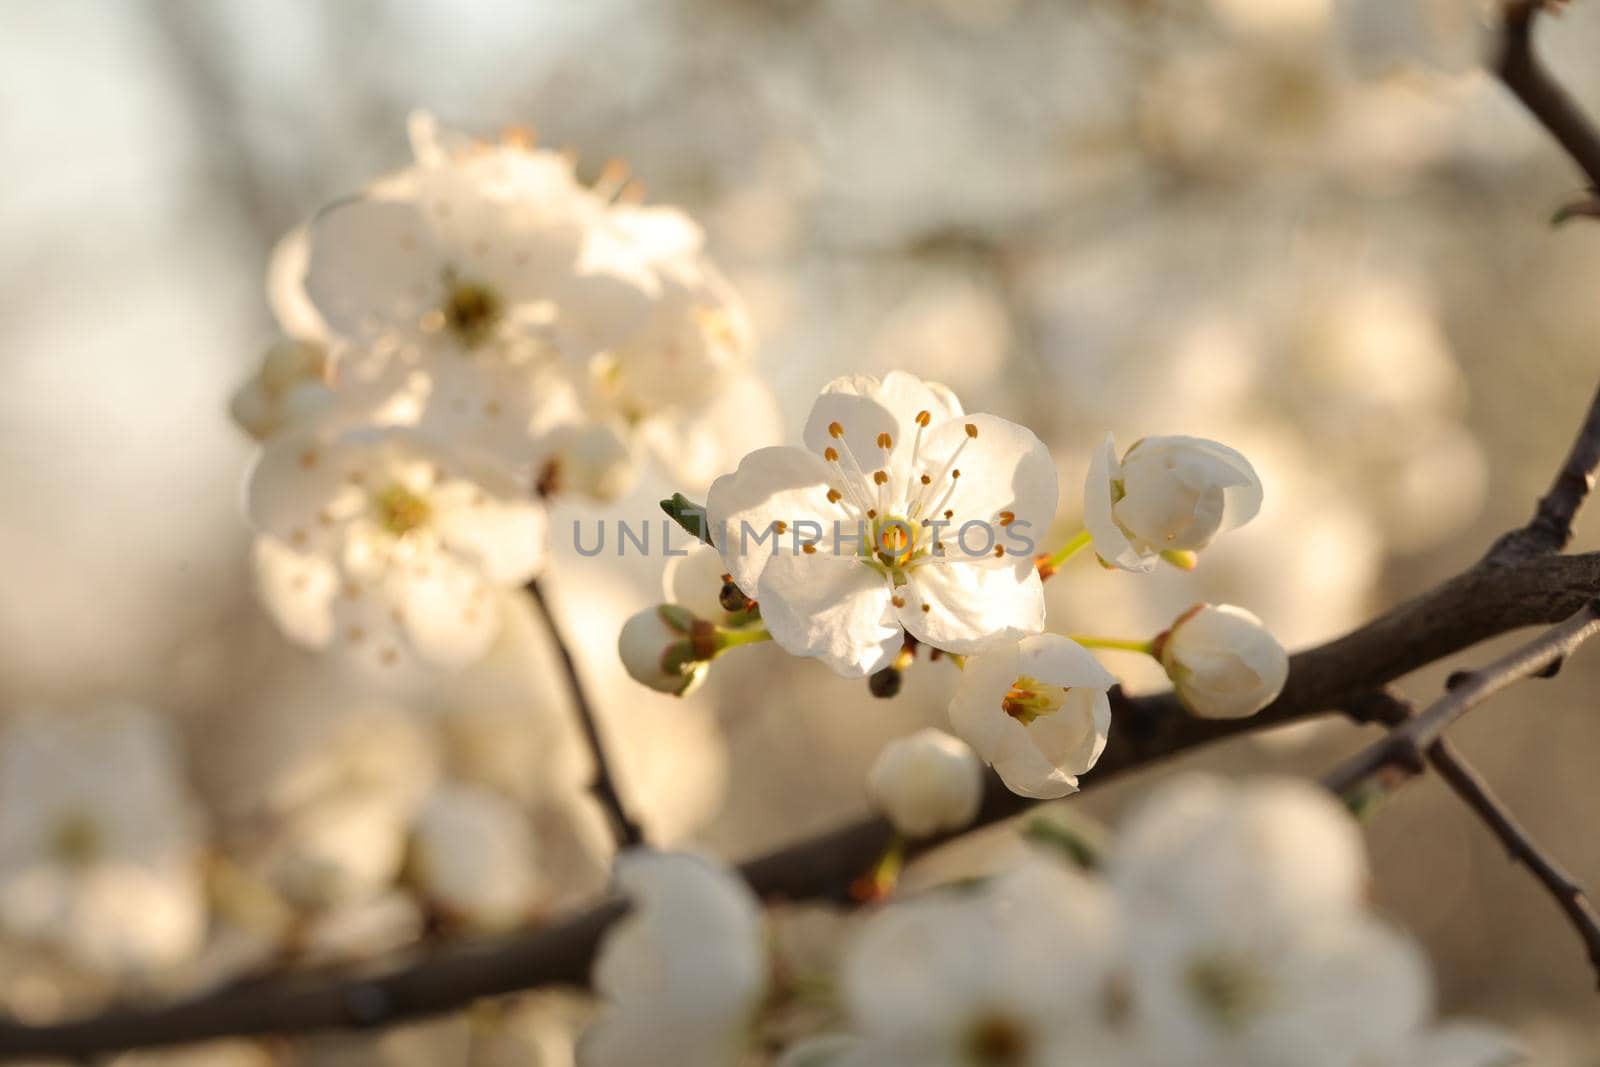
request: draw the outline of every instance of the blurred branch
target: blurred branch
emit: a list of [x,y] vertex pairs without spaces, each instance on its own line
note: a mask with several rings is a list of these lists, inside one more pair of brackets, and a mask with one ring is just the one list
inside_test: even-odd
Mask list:
[[[1503,844],[1511,860],[1527,868],[1559,906],[1585,946],[1591,964],[1600,974],[1600,917],[1591,904],[1582,886],[1535,842],[1481,776],[1447,739],[1440,737],[1426,751],[1427,762]],[[1386,688],[1351,709],[1358,715],[1396,728],[1416,719],[1418,713],[1410,701]],[[1324,780],[1337,789],[1341,784],[1334,774]],[[1401,770],[1394,777],[1410,775]]]
[[1533,51],[1533,25],[1545,5],[1544,0],[1504,0],[1503,31],[1494,67],[1501,80],[1560,144],[1587,176],[1591,189],[1600,189],[1600,134],[1580,107],[1549,74]]
[[529,582],[526,587],[530,599],[557,650],[572,701],[594,763],[594,770],[590,788],[606,813],[619,846],[625,848],[641,845],[646,841],[641,827],[629,815],[620,794],[605,744],[600,734],[598,718],[588,696],[573,656],[537,577]]

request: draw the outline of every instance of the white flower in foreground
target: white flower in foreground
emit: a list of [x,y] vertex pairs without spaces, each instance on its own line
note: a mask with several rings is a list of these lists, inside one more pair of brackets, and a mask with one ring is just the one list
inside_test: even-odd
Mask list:
[[713,482],[707,502],[711,533],[737,586],[761,604],[762,616],[776,643],[795,655],[818,657],[842,676],[860,677],[887,665],[902,645],[904,630],[926,644],[955,653],[972,653],[1043,629],[1042,587],[1032,558],[1034,543],[1053,519],[1057,500],[1057,478],[1048,450],[1029,430],[991,415],[965,415],[949,389],[894,371],[881,381],[863,375],[837,379],[826,386],[809,415],[802,447],[765,447],[745,457],[736,471]]
[[1165,913],[1178,923],[1189,913],[1212,915],[1245,905],[1255,914],[1288,924],[1298,919],[1356,909],[1362,904],[1368,872],[1360,831],[1341,804],[1328,793],[1300,780],[1267,778],[1240,784],[1205,775],[1188,773],[1154,787],[1123,822],[1107,864],[1108,876],[1120,899],[1143,913]]
[[1302,1064],[1308,1067],[1354,1067],[1416,1033],[1430,1010],[1431,990],[1425,962],[1409,940],[1367,915],[1361,897],[1366,870],[1359,832],[1337,801],[1310,782],[1275,780],[1237,785],[1201,776],[1185,776],[1156,790],[1125,824],[1108,861],[1108,874],[1122,912],[1135,1025],[1154,1046],[1160,1064]]
[[174,740],[164,722],[139,707],[116,705],[76,714],[32,712],[15,718],[0,735],[0,927],[7,935],[53,948],[87,969],[114,976],[144,973],[178,964],[198,951],[205,933],[206,911],[193,814]]
[[636,613],[624,623],[618,638],[619,657],[632,679],[652,689],[682,697],[688,695],[704,681],[714,647],[705,643],[712,631],[705,630],[707,637],[697,639],[696,630],[709,626],[684,609],[671,605],[662,604]]
[[1199,717],[1218,719],[1252,716],[1277,698],[1288,678],[1288,654],[1256,616],[1236,606],[1201,604],[1182,614],[1157,642],[1159,658],[1185,708]]
[[1253,468],[1241,454],[1216,442],[1198,438],[1174,436],[1141,438],[1118,462],[1114,440],[1109,434],[1091,461],[1085,487],[1084,523],[1092,536],[1096,553],[1107,563],[1124,570],[1146,573],[1155,567],[1162,552],[1193,552],[1205,548],[1219,533],[1246,523],[1260,510],[1263,488]]
[[318,343],[285,339],[270,347],[264,355],[256,373],[235,392],[230,405],[230,415],[243,430],[257,440],[265,440],[290,427],[309,424],[334,407],[336,396],[331,386],[329,357],[326,349]]
[[982,800],[983,786],[982,763],[967,744],[939,729],[927,728],[889,743],[880,752],[868,772],[866,786],[873,804],[901,833],[914,838],[963,829],[974,820]]
[[1077,777],[1093,767],[1106,745],[1111,718],[1108,689],[1117,682],[1082,646],[1060,635],[1042,634],[967,659],[949,710],[952,727],[985,761],[991,764],[1014,793],[1044,799],[1066,796],[1077,790]]
[[524,583],[538,571],[544,557],[545,514],[529,490],[495,467],[450,456],[406,430],[352,430],[326,443],[302,434],[271,442],[251,472],[247,492],[248,518],[265,540],[257,545],[259,590],[268,609],[292,640],[313,647],[335,647],[385,667],[413,658],[431,666],[461,666],[482,656],[498,632],[501,617],[492,590]]
[[417,886],[433,904],[455,921],[477,929],[504,928],[525,919],[534,903],[535,863],[530,827],[522,812],[507,799],[485,788],[473,786],[447,786],[434,793],[420,811],[412,835],[412,874]]
[[860,1043],[829,1063],[854,1067],[1064,1067],[1108,1064],[1097,1017],[1104,1002],[1115,942],[1115,908],[1102,887],[1082,875],[1042,860],[1033,860],[971,893],[941,891],[891,904],[865,924],[845,962],[840,982]]
[[579,1061],[591,1067],[655,1067],[662,1064],[729,1067],[739,1063],[748,1039],[748,1028],[766,991],[767,973],[760,908],[750,890],[733,873],[691,854],[636,851],[620,857],[616,870],[619,886],[632,900],[632,909],[607,934],[595,963],[594,986],[611,1007],[582,1038]]

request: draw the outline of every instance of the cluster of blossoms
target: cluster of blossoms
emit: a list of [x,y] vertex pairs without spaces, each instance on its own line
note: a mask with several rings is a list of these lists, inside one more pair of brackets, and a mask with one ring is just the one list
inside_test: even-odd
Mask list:
[[246,493],[262,600],[289,636],[301,645],[341,647],[367,663],[460,666],[483,655],[499,626],[492,590],[526,582],[544,565],[544,501],[557,493],[610,501],[632,486],[640,456],[648,451],[684,484],[703,484],[726,463],[739,433],[772,402],[748,369],[752,335],[741,303],[704,252],[701,229],[676,209],[638,206],[610,170],[592,187],[578,182],[571,159],[517,137],[483,143],[438,129],[427,115],[412,119],[413,164],[329,207],[282,242],[270,274],[272,302],[286,336],[233,401],[235,420],[265,444]]
[[1157,657],[1189,711],[1212,719],[1252,715],[1276,698],[1287,678],[1287,656],[1257,618],[1236,606],[1195,605],[1152,641],[1078,640],[1046,631],[1043,581],[1088,545],[1106,567],[1145,574],[1163,561],[1187,569],[1220,533],[1250,520],[1262,504],[1262,484],[1243,455],[1211,440],[1176,436],[1143,438],[1119,456],[1109,435],[1088,469],[1084,492],[1085,529],[1056,552],[1037,551],[1056,518],[1059,482],[1050,452],[1029,430],[991,414],[966,414],[951,389],[896,371],[881,380],[857,375],[828,383],[809,414],[801,445],[760,448],[711,485],[705,509],[683,519],[712,542],[675,561],[666,578],[667,603],[638,614],[623,629],[619,650],[633,677],[659,690],[683,694],[700,682],[710,661],[731,647],[769,638],[793,655],[817,658],[844,677],[873,676],[874,691],[887,694],[922,647],[963,667],[948,710],[953,729],[1020,794],[1047,799],[1071,793],[1107,744],[1111,721],[1110,691],[1117,683],[1084,646],[1116,647]]
[[[972,885],[938,887],[892,898],[865,917],[839,920],[838,947],[823,967],[797,965],[779,932],[765,937],[760,906],[737,876],[695,855],[629,854],[620,862],[621,882],[636,906],[605,941],[596,970],[597,988],[611,1005],[586,1036],[580,1061],[598,1067],[637,1067],[670,1061],[715,1067],[770,1061],[789,1067],[1235,1067],[1240,1064],[1319,1067],[1494,1067],[1519,1061],[1518,1047],[1506,1034],[1472,1022],[1435,1023],[1427,963],[1411,940],[1372,914],[1363,900],[1367,871],[1359,832],[1337,802],[1311,784],[1271,779],[1234,785],[1200,776],[1175,779],[1149,796],[1090,872],[1067,864],[1051,850],[1030,851]],[[812,1033],[794,1040],[793,1012],[803,1001]]]

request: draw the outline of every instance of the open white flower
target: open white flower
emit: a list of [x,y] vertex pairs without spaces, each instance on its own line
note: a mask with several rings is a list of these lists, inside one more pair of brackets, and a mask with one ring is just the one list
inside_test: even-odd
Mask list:
[[1093,538],[1096,553],[1109,565],[1128,571],[1147,572],[1154,568],[1163,552],[1193,552],[1205,548],[1221,532],[1247,523],[1260,509],[1263,488],[1253,468],[1241,454],[1218,443],[1200,438],[1174,436],[1141,438],[1118,462],[1113,436],[1109,435],[1092,458],[1085,486],[1084,522]]
[[115,705],[78,713],[36,712],[17,716],[0,735],[0,929],[7,935],[53,948],[84,968],[110,976],[144,974],[180,963],[200,950],[207,916],[194,815],[172,736],[163,721],[134,706]]
[[1043,629],[1043,591],[1032,558],[1033,542],[1053,519],[1057,498],[1056,474],[1048,450],[1030,431],[992,415],[965,415],[949,389],[894,371],[881,381],[863,376],[840,378],[826,385],[807,420],[803,447],[765,447],[745,457],[737,471],[713,482],[707,503],[711,532],[737,585],[761,604],[763,618],[776,643],[795,655],[818,657],[842,676],[862,676],[887,665],[901,646],[904,630],[932,647],[969,654]]
[[1110,725],[1109,688],[1117,682],[1082,646],[1061,635],[1042,634],[967,659],[949,710],[952,727],[999,773],[1011,791],[1030,797],[1057,798],[1077,790],[1077,776],[1093,768],[1106,744]]
[[1113,904],[1101,886],[1079,874],[1043,860],[1032,860],[1001,876],[974,894],[939,892],[892,904],[866,922],[845,962],[841,983],[860,1044],[831,1050],[836,1057],[822,1062],[849,1067],[1066,1067],[1108,1064],[1097,1019],[1114,955],[1116,925]]
[[1276,699],[1288,678],[1288,654],[1256,616],[1236,606],[1201,604],[1182,614],[1158,641],[1158,656],[1185,708],[1197,716],[1216,719],[1246,717],[1256,713]]
[[452,784],[435,791],[419,813],[412,834],[411,872],[419,889],[450,919],[476,929],[495,929],[514,925],[528,916],[535,898],[535,860],[530,826],[524,814],[511,802],[485,787]]
[[326,442],[310,435],[295,435],[271,442],[251,472],[247,493],[248,516],[262,538],[257,551],[258,578],[264,603],[291,639],[313,647],[338,647],[361,659],[387,667],[412,658],[432,666],[460,666],[482,656],[500,628],[499,606],[491,594],[496,587],[523,584],[537,572],[544,558],[544,512],[528,490],[494,466],[449,455],[408,430],[354,430]]
[[927,728],[887,744],[880,752],[868,772],[866,784],[873,806],[883,813],[900,833],[913,837],[925,837],[943,831],[962,830],[974,820],[982,800],[983,788],[982,763],[966,743],[940,730]]
[[591,1067],[656,1067],[661,1064],[692,1064],[696,1067],[735,1067],[744,1052],[749,1026],[767,987],[767,971],[759,902],[735,874],[693,854],[634,851],[619,858],[615,872],[620,887],[632,900],[632,910],[607,933],[594,967],[594,987],[612,1006],[582,1038],[579,1061]]

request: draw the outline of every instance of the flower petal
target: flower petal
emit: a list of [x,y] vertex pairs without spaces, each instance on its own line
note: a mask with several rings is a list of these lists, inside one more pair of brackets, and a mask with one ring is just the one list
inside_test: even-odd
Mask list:
[[[932,484],[921,492],[929,508],[944,498],[944,509],[953,513],[952,523],[982,522],[994,525],[994,540],[1009,553],[1031,557],[1054,519],[1059,493],[1056,468],[1048,449],[1029,429],[992,415],[980,414],[954,418],[933,426],[922,440],[920,466],[936,476],[959,448],[960,452],[953,469],[960,472],[959,478],[946,475],[944,484]],[[1011,515],[1004,530],[999,527],[1003,515]],[[980,544],[975,533],[968,544]]]
[[1138,573],[1148,573],[1154,570],[1159,556],[1139,552],[1114,519],[1112,483],[1120,474],[1120,465],[1116,456],[1114,437],[1109,433],[1092,457],[1085,483],[1083,510],[1084,523],[1091,535],[1096,554],[1107,563],[1122,570]]
[[707,497],[707,514],[713,539],[735,581],[746,594],[755,598],[764,569],[783,547],[792,555],[793,535],[774,537],[767,534],[779,522],[790,528],[802,521],[814,522],[830,533],[835,519],[843,519],[843,512],[827,501],[832,470],[821,458],[793,445],[762,448],[746,456],[734,473],[722,476],[712,484]]
[[771,557],[762,575],[758,591],[762,617],[775,642],[793,655],[817,657],[843,677],[861,677],[888,665],[902,644],[901,629],[895,622],[890,590],[885,579],[860,560],[819,553],[813,554],[779,554]]
[[945,563],[927,563],[911,570],[907,584],[898,590],[906,604],[898,610],[901,624],[921,642],[958,655],[982,651],[1042,631],[1046,622],[1042,583],[1031,559],[1020,559],[1012,566],[987,566],[954,559]]

